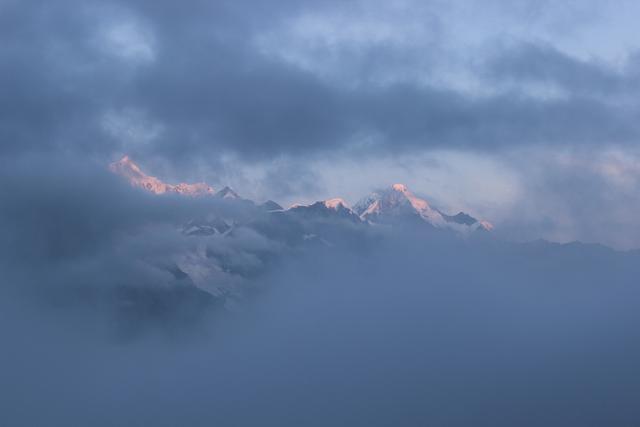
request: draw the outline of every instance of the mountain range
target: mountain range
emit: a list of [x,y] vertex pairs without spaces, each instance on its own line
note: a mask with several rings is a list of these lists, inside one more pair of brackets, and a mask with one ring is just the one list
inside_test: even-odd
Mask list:
[[[429,260],[444,250],[454,258],[446,262],[468,266],[479,259],[491,259],[496,253],[520,263],[544,255],[549,266],[578,262],[587,264],[599,260],[611,261],[617,259],[627,262],[638,254],[618,254],[605,247],[580,243],[562,244],[540,241],[521,243],[504,241],[496,237],[491,224],[464,212],[449,214],[413,193],[402,183],[374,191],[351,206],[342,198],[333,198],[308,204],[295,204],[287,208],[271,200],[259,203],[243,198],[228,186],[217,190],[205,183],[170,184],[146,174],[129,157],[125,157],[109,165],[109,169],[133,186],[161,197],[173,194],[177,204],[182,197],[188,209],[181,209],[169,227],[159,228],[150,227],[146,238],[154,240],[157,230],[163,230],[162,241],[171,243],[162,255],[140,261],[156,272],[157,284],[143,293],[133,284],[124,285],[118,296],[129,315],[135,316],[152,302],[162,302],[163,307],[179,306],[183,300],[195,301],[197,307],[215,306],[233,310],[268,282],[271,273],[278,273],[282,267],[294,265],[300,260],[338,254],[354,254],[365,259],[378,248],[391,246],[400,253],[427,250],[411,256]],[[406,246],[407,242],[419,242],[418,249]]]
[[[296,204],[286,209],[270,199],[261,205],[241,197],[227,185],[218,191],[204,182],[192,183],[168,184],[153,176],[146,175],[127,155],[120,160],[110,164],[109,168],[112,172],[125,178],[132,186],[139,187],[155,194],[175,193],[193,197],[211,197],[228,200],[244,200],[269,212],[286,212],[301,218],[333,218],[369,224],[383,224],[420,223],[440,229],[448,229],[462,234],[477,231],[492,231],[493,225],[487,221],[477,219],[465,212],[449,215],[431,206],[429,202],[415,195],[403,184],[394,184],[387,188],[375,191],[363,198],[351,208],[341,197],[323,200],[308,205]],[[212,228],[218,230],[218,226]]]
[[190,183],[169,184],[156,177],[147,175],[126,155],[120,160],[109,165],[110,170],[128,181],[130,185],[157,195],[177,194],[188,199],[198,198],[211,201],[211,210],[194,212],[176,225],[177,237],[185,241],[169,259],[161,263],[163,271],[174,277],[167,285],[202,292],[227,306],[234,306],[254,286],[253,279],[273,267],[284,255],[317,248],[328,249],[350,245],[357,248],[365,248],[386,233],[400,232],[408,229],[434,236],[444,233],[459,238],[488,235],[494,226],[463,212],[449,216],[414,194],[404,184],[397,184],[373,192],[351,207],[342,198],[334,198],[309,204],[298,204],[285,208],[271,200],[259,204],[242,197],[229,187],[224,187],[217,191],[206,183]]

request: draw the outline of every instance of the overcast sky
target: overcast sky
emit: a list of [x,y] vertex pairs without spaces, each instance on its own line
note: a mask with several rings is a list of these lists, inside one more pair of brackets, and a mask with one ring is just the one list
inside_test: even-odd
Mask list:
[[640,247],[639,208],[640,65],[636,18],[640,13],[638,2],[558,1],[294,1],[96,1],[62,0],[57,2],[0,0],[0,153],[4,158],[65,156],[101,166],[127,153],[150,173],[171,181],[206,180],[216,187],[229,184],[243,195],[260,200],[272,198],[284,204],[340,196],[352,203],[371,190],[400,180],[447,211],[465,210],[494,222],[498,231],[509,238],[596,241],[622,248]]

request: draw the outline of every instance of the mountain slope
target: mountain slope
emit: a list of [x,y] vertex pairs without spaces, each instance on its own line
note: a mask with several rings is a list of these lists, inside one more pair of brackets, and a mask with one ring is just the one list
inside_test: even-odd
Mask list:
[[359,216],[350,208],[348,206],[344,200],[340,198],[334,198],[322,201],[318,201],[310,205],[295,205],[288,209],[289,213],[305,218],[313,218],[317,219],[324,218],[328,218],[345,219],[354,222],[360,222]]
[[228,186],[225,186],[225,187],[216,193],[215,192],[215,197],[225,199],[241,199],[241,197],[233,190]]
[[421,220],[435,227],[442,227],[446,225],[446,221],[438,211],[432,208],[426,200],[421,199],[408,190],[406,186],[402,184],[395,184],[388,188],[374,192],[356,204],[354,208],[355,212],[359,215],[362,220],[375,223],[391,223],[406,220]]
[[431,207],[427,201],[416,196],[403,184],[395,184],[390,187],[372,193],[358,202],[354,208],[355,213],[364,221],[372,223],[383,223],[388,224],[408,222],[419,223],[425,223],[436,228],[446,228],[461,232],[481,230],[490,231],[493,227],[489,222],[479,220],[465,213],[461,212],[455,215],[447,215],[436,209]]
[[146,175],[128,156],[125,156],[118,161],[111,163],[109,166],[110,171],[127,179],[132,186],[139,187],[156,194],[175,193],[191,196],[197,196],[212,195],[215,193],[214,189],[205,183],[196,183],[190,184],[186,183],[172,184],[168,184],[153,176]]

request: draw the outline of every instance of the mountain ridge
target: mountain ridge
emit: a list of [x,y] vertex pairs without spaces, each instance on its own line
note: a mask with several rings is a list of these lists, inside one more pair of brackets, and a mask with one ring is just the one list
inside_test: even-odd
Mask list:
[[[423,223],[436,229],[448,229],[462,233],[493,230],[493,225],[486,220],[479,220],[464,212],[453,215],[449,215],[431,206],[428,201],[417,196],[404,184],[396,183],[388,187],[374,191],[360,200],[351,208],[344,199],[338,197],[319,201],[307,205],[295,204],[286,209],[270,199],[261,205],[241,197],[227,185],[218,191],[204,182],[191,184],[183,183],[174,185],[166,183],[156,177],[145,174],[135,162],[125,155],[122,159],[109,165],[110,171],[128,180],[131,185],[159,195],[173,193],[194,197],[210,196],[221,200],[238,200],[249,202],[267,212],[285,212],[301,218],[333,218],[346,219],[352,222],[362,222],[368,224],[396,224],[404,222],[412,222]],[[206,229],[212,230],[211,226],[207,225]]]
[[190,183],[168,184],[156,177],[145,174],[136,163],[132,161],[128,155],[124,155],[120,160],[113,162],[109,165],[109,170],[114,173],[127,179],[132,186],[141,188],[158,195],[168,193],[177,193],[182,195],[193,196],[213,195],[215,191],[212,187],[203,182],[195,183]]

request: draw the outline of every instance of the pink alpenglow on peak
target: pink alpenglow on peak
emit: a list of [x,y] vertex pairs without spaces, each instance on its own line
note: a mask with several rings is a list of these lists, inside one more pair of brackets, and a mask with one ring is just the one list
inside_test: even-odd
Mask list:
[[435,226],[438,227],[446,225],[446,222],[440,213],[436,210],[431,208],[427,201],[416,196],[403,184],[397,183],[388,188],[375,192],[370,195],[356,204],[355,211],[362,219],[374,222],[383,217],[394,217],[410,215],[411,216],[416,215]]
[[214,195],[214,189],[205,183],[195,183],[191,184],[185,183],[180,183],[175,185],[166,183],[155,177],[147,175],[126,155],[122,159],[109,165],[110,171],[127,179],[132,186],[139,187],[155,194],[159,194],[174,193],[191,196],[199,196]]
[[480,220],[479,222],[478,220],[479,226],[479,228],[484,230],[487,231],[493,231],[494,227],[494,225],[488,221],[484,220]]
[[348,206],[346,202],[341,198],[332,198],[334,199],[329,199],[324,201],[325,208],[326,207],[332,209],[338,209],[339,207],[348,208]]
[[394,184],[393,183],[392,188],[396,191],[402,192],[404,193],[408,191],[408,189],[406,185],[398,183]]
[[464,233],[472,232],[476,230],[493,231],[493,225],[486,221],[480,221],[462,212],[456,215],[447,215],[434,208],[425,200],[413,194],[404,184],[396,183],[384,189],[372,193],[357,203],[354,207],[355,213],[359,215],[362,220],[373,223],[395,221],[399,219],[418,218],[434,227],[452,229]]

